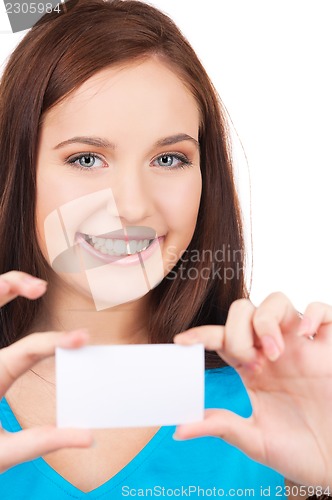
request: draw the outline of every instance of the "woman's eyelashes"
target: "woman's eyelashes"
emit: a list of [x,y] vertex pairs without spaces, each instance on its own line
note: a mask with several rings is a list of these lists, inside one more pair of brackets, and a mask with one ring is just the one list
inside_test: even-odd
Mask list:
[[81,153],[70,157],[65,159],[65,163],[69,165],[70,167],[75,168],[80,170],[91,171],[98,170],[102,168],[107,168],[108,166],[106,162],[101,165],[96,165],[96,160],[103,162],[100,156],[99,156],[94,153],[87,152],[89,153]]
[[[185,155],[177,153],[162,153],[164,154],[160,155],[153,160],[153,163],[158,162],[158,167],[169,170],[180,169],[182,169],[189,166],[192,166],[192,163]],[[174,163],[174,158],[177,162],[178,163]]]
[[[79,170],[90,171],[99,170],[103,168],[107,168],[108,164],[97,154],[88,152],[89,153],[82,153],[66,158],[64,162],[71,167]],[[165,170],[172,170],[181,169],[194,165],[184,154],[176,153],[164,153],[154,158],[151,162],[152,165]],[[101,165],[97,163],[101,161]]]

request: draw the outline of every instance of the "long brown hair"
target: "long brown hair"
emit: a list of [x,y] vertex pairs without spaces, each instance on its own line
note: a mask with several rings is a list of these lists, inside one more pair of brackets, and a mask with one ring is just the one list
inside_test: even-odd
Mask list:
[[[70,0],[60,6],[61,13],[54,11],[43,16],[27,34],[11,55],[3,74],[0,89],[0,139],[1,161],[0,192],[0,274],[13,269],[24,271],[48,280],[52,272],[37,244],[35,224],[36,166],[40,127],[43,114],[94,74],[108,66],[157,55],[177,74],[192,93],[199,106],[201,118],[199,137],[203,188],[196,229],[186,253],[169,274],[151,293],[151,317],[149,323],[152,343],[171,342],[175,334],[195,325],[225,323],[230,305],[236,299],[247,296],[244,278],[244,244],[240,209],[234,183],[227,120],[220,100],[209,78],[191,46],[170,18],[152,6],[136,0]],[[43,298],[35,301],[19,298],[1,309],[0,326],[2,348],[27,333],[37,316],[43,312]],[[207,356],[207,367],[221,365],[220,357],[210,352]]]

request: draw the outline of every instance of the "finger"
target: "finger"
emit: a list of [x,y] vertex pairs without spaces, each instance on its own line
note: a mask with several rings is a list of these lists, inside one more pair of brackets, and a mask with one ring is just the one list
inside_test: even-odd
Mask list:
[[209,435],[219,437],[226,440],[227,436],[229,437],[231,433],[231,429],[236,425],[238,421],[242,422],[244,419],[238,415],[230,411],[226,410],[209,409],[205,411],[203,421],[186,424],[184,424],[177,426],[175,434],[172,436],[176,439],[189,439],[194,437],[205,436]]
[[79,347],[87,343],[89,337],[86,330],[77,330],[66,333],[61,332],[33,333],[9,346],[0,350],[0,398],[4,395],[12,383],[29,368],[42,359],[54,355],[56,347],[72,348]]
[[22,296],[31,299],[35,299],[41,296],[46,291],[47,283],[43,280],[34,277],[26,273],[15,271],[11,271],[0,276],[0,307],[1,307],[18,296]]
[[214,436],[219,437],[226,441],[230,444],[238,448],[251,457],[255,459],[262,456],[263,450],[263,446],[258,429],[255,427],[251,418],[244,418],[230,411],[226,410],[209,409],[205,411],[204,421],[200,422],[181,425],[177,427],[173,438],[177,440],[183,440],[197,437],[208,436]]
[[203,342],[205,349],[215,351],[230,365],[238,369],[241,365],[254,365],[259,360],[254,343],[254,332],[251,325],[252,312],[256,309],[248,299],[240,299],[231,305],[227,319],[226,326],[214,325],[206,325],[191,329],[174,337],[174,342],[179,344],[186,345]]
[[284,351],[285,345],[283,336],[283,332],[296,331],[301,321],[298,313],[288,298],[282,292],[276,292],[269,295],[257,308],[253,316],[253,326],[256,334],[260,340],[265,354],[270,360],[274,361],[279,358],[280,354]]
[[198,343],[202,343],[207,350],[218,351],[222,349],[223,342],[224,336],[224,327],[217,325],[206,325],[193,328],[181,333],[176,335],[173,339],[175,343],[183,345],[189,345]]
[[252,318],[256,308],[249,299],[240,299],[233,302],[230,307],[225,327],[225,337],[223,349],[223,356],[229,364],[235,367],[249,364],[253,364],[258,361],[259,357],[256,343],[255,334],[252,324]]
[[93,443],[93,436],[91,431],[86,429],[60,429],[50,426],[42,426],[13,433],[5,432],[1,433],[0,462],[0,473],[15,465],[41,456],[56,450],[68,447],[77,447],[82,448],[91,446]]
[[317,335],[316,341],[322,340],[326,340],[332,343],[332,333],[331,329],[332,325],[332,307],[328,304],[317,302],[313,302],[308,305],[304,313],[297,332],[297,336],[313,336]]

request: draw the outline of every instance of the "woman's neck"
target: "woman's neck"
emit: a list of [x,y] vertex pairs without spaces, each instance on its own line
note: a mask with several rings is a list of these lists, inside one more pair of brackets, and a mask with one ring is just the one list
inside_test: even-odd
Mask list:
[[[81,328],[86,328],[90,335],[89,344],[109,344],[141,344],[149,342],[147,323],[149,312],[149,294],[135,301],[101,311],[96,311],[93,303],[76,293],[56,287],[50,286],[44,299],[44,306],[42,312],[29,332],[66,331]],[[34,366],[34,373],[51,384],[55,385],[55,356],[44,359]]]
[[33,327],[33,331],[67,331],[85,327],[89,331],[91,339],[90,344],[133,344],[148,343],[148,335],[147,324],[149,313],[149,294],[137,300],[106,309],[97,311],[91,298],[81,295],[67,287],[57,286],[50,286],[45,296],[43,310]]

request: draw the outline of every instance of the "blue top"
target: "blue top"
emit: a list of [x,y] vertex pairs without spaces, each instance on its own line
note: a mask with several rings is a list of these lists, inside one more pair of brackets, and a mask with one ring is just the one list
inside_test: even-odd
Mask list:
[[[141,451],[117,474],[100,486],[88,493],[84,493],[66,480],[41,458],[18,465],[0,475],[0,498],[8,500],[57,500],[80,499],[122,500],[126,497],[204,497],[239,496],[255,498],[277,498],[284,497],[284,481],[282,476],[268,468],[246,457],[242,452],[216,437],[206,437],[184,441],[173,441],[174,426],[166,426],[161,428]],[[205,371],[205,408],[227,408],[247,418],[251,413],[251,407],[246,391],[238,374],[231,367],[217,368]],[[22,429],[4,397],[0,402],[0,417],[4,429],[14,432]]]

